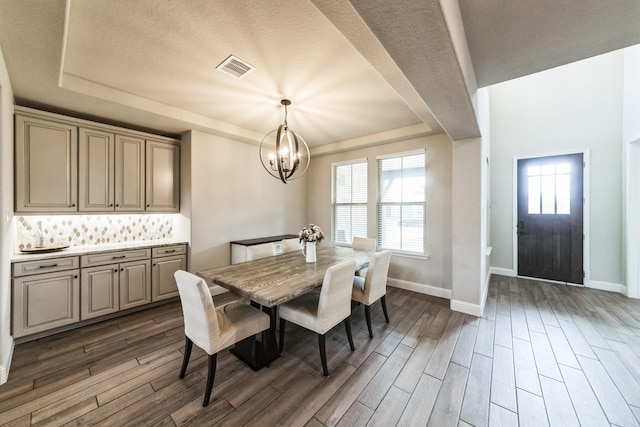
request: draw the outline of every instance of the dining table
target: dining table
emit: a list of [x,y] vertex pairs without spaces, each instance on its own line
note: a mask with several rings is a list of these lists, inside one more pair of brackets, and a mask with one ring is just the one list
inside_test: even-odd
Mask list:
[[307,262],[301,251],[294,251],[250,261],[198,271],[197,275],[249,300],[252,305],[261,309],[270,316],[270,327],[264,335],[262,341],[251,337],[237,343],[231,352],[253,369],[257,370],[268,365],[279,356],[278,348],[276,340],[277,306],[306,293],[314,291],[322,286],[325,274],[328,268],[343,261],[356,260],[356,267],[354,272],[368,266],[373,251],[359,250],[347,247],[328,245],[317,245],[316,262]]

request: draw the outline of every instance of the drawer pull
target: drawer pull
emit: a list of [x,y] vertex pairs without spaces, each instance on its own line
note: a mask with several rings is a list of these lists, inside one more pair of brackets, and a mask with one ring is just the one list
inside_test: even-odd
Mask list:
[[123,255],[119,256],[113,256],[112,259],[122,259],[126,257],[126,255]]
[[166,250],[165,253],[172,253],[176,252],[176,249],[172,249],[170,250]]
[[57,264],[50,264],[48,265],[40,265],[39,268],[51,268],[56,267],[59,265]]

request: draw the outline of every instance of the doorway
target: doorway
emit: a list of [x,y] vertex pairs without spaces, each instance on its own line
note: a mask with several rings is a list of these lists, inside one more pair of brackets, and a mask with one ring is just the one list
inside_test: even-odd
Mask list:
[[517,161],[517,227],[518,275],[575,284],[584,284],[583,250],[584,238],[583,224],[584,194],[583,186],[584,166],[583,153],[523,159]]

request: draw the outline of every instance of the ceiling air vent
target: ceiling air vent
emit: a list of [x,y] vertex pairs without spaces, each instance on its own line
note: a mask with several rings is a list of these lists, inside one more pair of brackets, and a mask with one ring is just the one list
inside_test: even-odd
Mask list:
[[231,55],[222,62],[222,63],[217,66],[216,69],[234,77],[238,79],[241,79],[255,69],[253,66],[242,60],[232,55]]

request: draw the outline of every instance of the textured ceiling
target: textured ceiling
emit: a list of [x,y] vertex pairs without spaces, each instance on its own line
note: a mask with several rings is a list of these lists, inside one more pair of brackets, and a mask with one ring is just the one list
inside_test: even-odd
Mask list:
[[[640,3],[636,0],[599,1],[591,0],[565,0],[534,2],[491,0],[350,0],[270,0],[266,2],[251,0],[0,0],[0,44],[16,99],[20,104],[41,107],[177,135],[192,128],[256,144],[283,120],[282,98],[292,99],[288,117],[291,128],[303,135],[315,153],[335,151],[446,131],[453,140],[479,136],[472,102],[477,88],[640,42]],[[239,81],[214,69],[231,53],[257,68]]]

